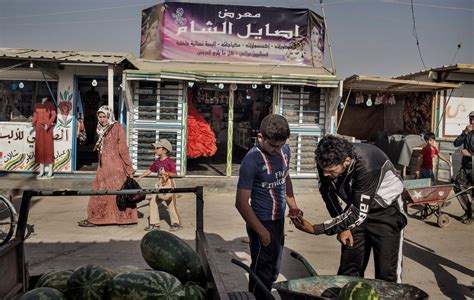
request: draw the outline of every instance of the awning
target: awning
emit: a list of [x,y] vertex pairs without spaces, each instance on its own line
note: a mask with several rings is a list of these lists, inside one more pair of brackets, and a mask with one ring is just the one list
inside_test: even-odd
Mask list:
[[460,88],[461,84],[449,83],[442,83],[418,81],[414,80],[398,79],[354,75],[344,80],[343,86],[345,90],[360,91],[392,92],[430,92],[439,90]]
[[177,80],[196,81],[214,83],[266,84],[308,85],[320,87],[329,87],[336,88],[340,81],[337,77],[324,68],[311,67],[307,66],[281,65],[238,63],[216,63],[169,61],[157,61],[139,59],[133,62],[138,68],[138,70],[124,70],[128,80]]

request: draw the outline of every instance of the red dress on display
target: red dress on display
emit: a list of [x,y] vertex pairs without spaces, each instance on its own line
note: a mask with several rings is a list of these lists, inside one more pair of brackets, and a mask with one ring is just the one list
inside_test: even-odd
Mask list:
[[188,100],[189,105],[188,110],[188,130],[187,153],[187,157],[191,158],[195,158],[203,156],[206,157],[212,156],[216,153],[217,149],[216,142],[216,138],[214,133],[210,126],[195,107],[192,103],[192,97],[189,93]]
[[[49,164],[54,162],[53,132],[53,126],[56,116],[56,109],[53,103],[49,100],[41,104],[37,104],[33,115],[32,124],[36,127],[35,146],[35,159],[36,163],[42,163]],[[45,129],[45,125],[47,125],[47,129]]]

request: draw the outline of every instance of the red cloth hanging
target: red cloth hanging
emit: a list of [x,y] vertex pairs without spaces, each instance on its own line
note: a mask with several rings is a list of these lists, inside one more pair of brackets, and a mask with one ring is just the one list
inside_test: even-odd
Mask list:
[[199,112],[192,103],[192,96],[189,92],[188,99],[188,130],[187,153],[187,157],[191,158],[195,158],[203,156],[206,157],[212,156],[216,153],[217,149],[216,142],[216,138],[214,133],[210,126]]

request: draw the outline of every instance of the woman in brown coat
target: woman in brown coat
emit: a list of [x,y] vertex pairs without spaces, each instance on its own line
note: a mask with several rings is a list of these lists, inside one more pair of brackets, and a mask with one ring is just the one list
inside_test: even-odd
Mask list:
[[[124,130],[122,126],[114,120],[113,113],[108,106],[104,105],[97,111],[98,123],[97,129],[98,139],[94,149],[99,151],[99,164],[93,184],[93,190],[119,190],[125,181],[127,177],[133,177],[134,171],[126,142]],[[116,195],[109,196],[90,196],[87,210],[88,214],[88,218],[79,222],[78,225],[84,227],[92,227],[98,225],[106,225],[110,224],[129,225],[137,223],[137,208],[129,208],[120,211],[116,204]]]

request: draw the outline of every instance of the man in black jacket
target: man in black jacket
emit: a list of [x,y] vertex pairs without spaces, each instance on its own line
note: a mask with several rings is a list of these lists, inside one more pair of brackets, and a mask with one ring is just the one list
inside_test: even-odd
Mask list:
[[[455,140],[453,144],[456,147],[461,147],[462,159],[461,167],[454,181],[455,185],[455,192],[459,192],[468,188],[473,185],[473,167],[472,163],[474,154],[474,110],[469,115],[470,122],[459,136]],[[461,205],[465,212],[465,214],[461,217],[461,221],[465,224],[471,224],[472,220],[472,197],[466,193],[457,196]],[[470,194],[474,197],[474,191]]]
[[[323,234],[332,235],[337,234],[337,239],[342,243],[340,266],[337,274],[363,277],[372,248],[374,252],[375,278],[393,282],[401,282],[401,267],[403,236],[403,228],[407,223],[407,219],[403,209],[401,194],[403,190],[402,180],[386,155],[377,147],[367,144],[352,144],[345,140],[328,134],[319,142],[316,151],[316,160],[319,176],[319,189],[328,210],[332,218],[322,223],[313,225],[303,218],[293,219],[293,223],[299,229],[315,235]],[[342,208],[341,201],[345,202],[346,208]]]

